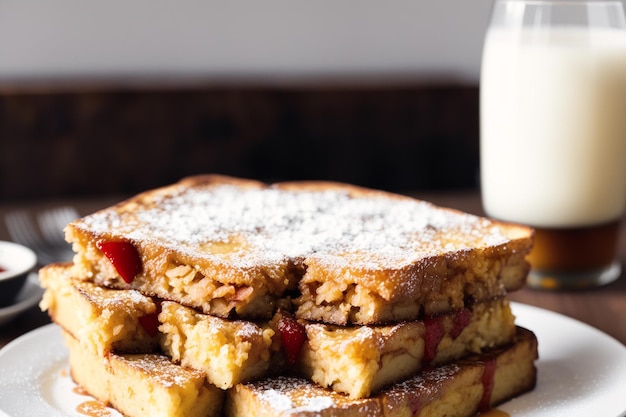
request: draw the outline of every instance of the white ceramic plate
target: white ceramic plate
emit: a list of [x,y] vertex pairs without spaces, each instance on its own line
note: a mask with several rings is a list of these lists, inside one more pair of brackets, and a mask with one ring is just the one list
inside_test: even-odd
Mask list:
[[0,308],[0,326],[8,323],[14,319],[23,312],[32,307],[40,301],[43,291],[39,285],[37,275],[36,273],[31,273],[28,277],[22,289],[16,299],[16,303],[6,307]]
[[[538,384],[535,390],[498,407],[514,417],[587,417],[591,416],[620,417],[626,415],[626,347],[619,342],[594,328],[564,316],[534,307],[513,303],[513,308],[518,324],[533,330],[539,338]],[[64,346],[59,329],[54,325],[47,325],[18,338],[0,350],[0,417],[83,417],[76,410],[77,405],[86,401],[86,397],[73,392],[74,385],[69,376],[67,351]],[[110,416],[119,416],[116,412],[111,412]]]

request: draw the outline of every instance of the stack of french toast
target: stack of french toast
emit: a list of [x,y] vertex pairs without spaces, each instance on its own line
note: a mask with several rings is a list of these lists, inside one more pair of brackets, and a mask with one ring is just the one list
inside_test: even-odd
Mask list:
[[532,229],[496,221],[437,206],[405,196],[331,182],[289,182],[272,184],[216,175],[187,177],[175,184],[149,191],[70,223],[64,231],[75,252],[73,263],[48,265],[40,271],[40,281],[46,289],[41,306],[62,329],[67,345],[72,379],[93,396],[128,417],[183,416],[472,416],[533,389],[536,381],[537,340],[531,331],[517,327],[506,295],[524,286],[529,267],[525,259],[532,245]]

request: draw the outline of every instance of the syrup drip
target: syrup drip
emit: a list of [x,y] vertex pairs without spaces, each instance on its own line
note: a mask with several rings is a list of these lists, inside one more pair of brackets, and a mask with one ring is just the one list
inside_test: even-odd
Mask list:
[[411,397],[409,400],[409,408],[411,412],[411,416],[417,416],[420,411],[421,411],[422,407],[419,397]]
[[72,391],[76,394],[78,395],[85,396],[90,396],[90,394],[81,386],[75,386]]
[[450,335],[453,339],[456,339],[470,323],[472,318],[472,313],[468,308],[464,308],[456,312],[454,316],[453,325]]
[[101,402],[94,400],[88,401],[82,403],[77,406],[76,411],[81,414],[90,417],[112,417],[113,415],[110,409],[107,408],[106,405]]
[[483,395],[480,403],[479,404],[479,411],[488,411],[490,408],[490,404],[491,396],[494,386],[494,378],[496,366],[496,362],[495,358],[490,358],[485,361],[484,366],[484,370],[482,378],[483,391]]

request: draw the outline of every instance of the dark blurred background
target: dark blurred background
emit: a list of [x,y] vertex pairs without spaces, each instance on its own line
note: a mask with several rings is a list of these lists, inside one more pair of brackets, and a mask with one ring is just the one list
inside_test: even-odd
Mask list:
[[[202,10],[221,7],[229,9],[209,24],[209,15],[177,26],[165,34],[149,20],[138,20],[146,11],[118,1],[91,11],[70,0],[62,1],[54,7],[2,0],[0,4],[0,200],[21,200],[135,192],[173,182],[184,176],[212,172],[272,181],[307,179],[333,180],[397,191],[472,188],[477,186],[478,161],[478,70],[483,36],[491,1],[481,0],[469,6],[464,1],[402,2],[386,7],[375,2],[351,3],[286,8],[286,2],[264,3],[285,15],[278,18],[255,6],[248,10],[246,25],[238,20],[243,12],[213,1],[202,6],[189,1],[154,9],[156,22],[190,19]],[[235,36],[244,26],[268,28],[268,34],[252,28],[250,37]],[[278,22],[295,21],[289,26],[270,25],[273,18]],[[239,21],[235,31],[228,20]],[[209,32],[197,34],[205,26]]]
[[215,172],[270,181],[292,179],[325,179],[395,190],[431,189],[474,186],[478,162],[478,97],[476,88],[457,86],[409,86],[404,87],[349,89],[315,89],[219,88],[167,91],[121,91],[32,94],[7,94],[0,96],[0,188],[3,199],[15,199],[137,191],[173,182],[183,176],[205,172]]

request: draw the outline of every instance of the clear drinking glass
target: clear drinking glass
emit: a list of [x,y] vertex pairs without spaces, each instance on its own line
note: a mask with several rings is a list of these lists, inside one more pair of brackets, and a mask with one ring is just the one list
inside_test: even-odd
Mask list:
[[485,39],[480,82],[480,147],[482,200],[485,211],[490,217],[526,224],[535,228],[535,246],[529,258],[532,267],[529,279],[529,286],[549,289],[587,288],[608,283],[620,277],[621,265],[616,254],[620,225],[626,206],[626,27],[622,1],[592,1],[496,0]]

